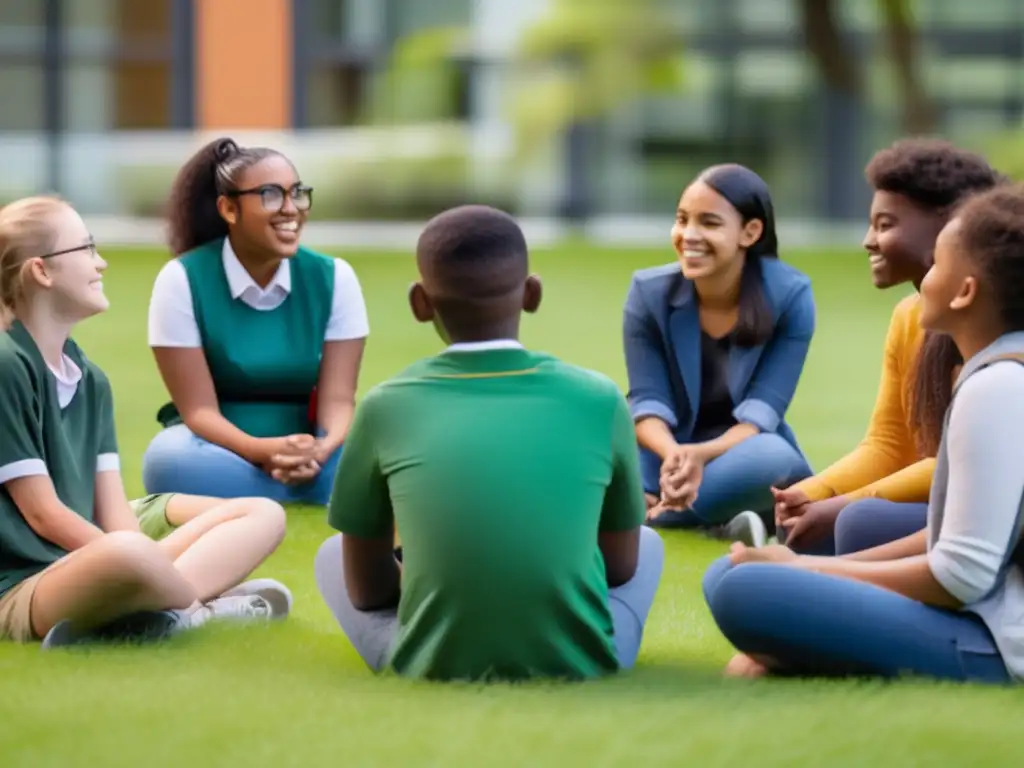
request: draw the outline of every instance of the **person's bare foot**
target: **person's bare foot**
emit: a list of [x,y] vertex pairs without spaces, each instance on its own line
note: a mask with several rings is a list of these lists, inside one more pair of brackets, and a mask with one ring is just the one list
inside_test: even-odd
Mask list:
[[764,665],[750,657],[744,654],[737,654],[730,660],[726,666],[723,674],[727,677],[756,679],[768,675],[768,670]]

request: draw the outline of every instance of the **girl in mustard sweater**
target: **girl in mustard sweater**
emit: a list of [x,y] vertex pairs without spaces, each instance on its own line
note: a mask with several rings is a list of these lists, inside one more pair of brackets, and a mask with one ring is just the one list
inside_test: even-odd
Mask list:
[[[917,293],[900,301],[893,312],[885,344],[881,382],[866,438],[850,453],[816,475],[783,490],[775,490],[775,512],[780,540],[798,551],[833,554],[862,550],[912,533],[925,527],[926,507],[944,414],[949,402],[953,380],[962,360],[948,337],[926,334],[919,324],[919,297]],[[917,289],[931,265],[936,238],[959,202],[1002,181],[1000,175],[982,158],[938,139],[907,139],[877,153],[864,172],[874,190],[868,231],[865,240],[874,284],[879,290],[910,282]]]

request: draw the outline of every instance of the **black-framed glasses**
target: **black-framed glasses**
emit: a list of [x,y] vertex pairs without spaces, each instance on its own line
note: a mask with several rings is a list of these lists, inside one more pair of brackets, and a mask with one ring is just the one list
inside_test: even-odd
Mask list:
[[37,258],[47,259],[67,254],[88,250],[91,256],[98,256],[98,250],[95,241],[91,239],[88,242],[72,247],[44,254]]
[[232,197],[247,195],[259,195],[264,210],[276,213],[281,211],[284,207],[286,199],[290,199],[297,210],[302,211],[307,211],[311,208],[313,188],[298,183],[287,189],[277,184],[266,184],[252,188],[232,191],[227,194]]

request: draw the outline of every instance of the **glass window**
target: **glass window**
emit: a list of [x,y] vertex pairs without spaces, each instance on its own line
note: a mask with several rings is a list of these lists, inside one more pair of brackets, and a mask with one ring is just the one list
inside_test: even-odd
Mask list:
[[[469,25],[472,21],[472,0],[432,0],[428,3],[421,0],[390,0],[391,30],[395,38],[433,26]],[[375,0],[383,6],[382,0]]]
[[44,72],[41,64],[0,63],[0,104],[17,106],[0,109],[0,131],[42,131],[45,126],[44,97]]
[[72,131],[93,132],[112,130],[165,129],[171,125],[170,103],[172,87],[172,0],[76,0],[66,4],[66,38],[68,49],[64,72],[65,80],[64,101],[66,126]]
[[921,6],[929,6],[929,26],[942,29],[956,30],[973,29],[1003,29],[1006,25],[1016,22],[1024,16],[1024,11],[1019,0],[988,0],[971,3],[960,0],[934,0]]
[[802,27],[802,19],[792,0],[736,0],[734,15],[738,28],[749,33],[772,33],[787,32]]
[[0,3],[0,59],[25,56],[42,56],[45,38],[44,21],[44,0],[11,0],[13,1]]
[[387,0],[313,0],[311,10],[313,31],[316,37],[335,45],[339,44],[361,50],[371,49],[383,43],[386,24]]
[[370,97],[371,77],[367,67],[361,64],[343,64],[331,62],[324,62],[314,65],[313,71],[308,74],[306,124],[310,127],[333,127],[350,125],[360,120]]
[[999,58],[964,57],[950,60],[937,57],[928,59],[922,69],[926,74],[929,92],[935,97],[942,99],[951,99],[965,98],[973,101],[984,100],[1001,101],[1015,92],[1018,84],[1018,72],[1020,64],[1011,59]]
[[65,71],[65,119],[69,130],[84,132],[100,132],[112,130],[164,130],[171,124],[170,107],[170,68],[165,62],[123,62],[82,63]]

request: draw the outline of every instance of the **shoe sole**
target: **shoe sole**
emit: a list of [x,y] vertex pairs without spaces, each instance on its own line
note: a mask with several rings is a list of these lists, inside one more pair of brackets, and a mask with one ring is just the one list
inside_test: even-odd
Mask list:
[[222,594],[223,597],[244,596],[258,596],[264,599],[271,607],[271,619],[282,619],[289,615],[293,602],[292,594],[288,588],[276,580],[267,578],[250,580]]
[[70,621],[66,620],[57,623],[47,634],[40,647],[45,650],[54,648],[88,644],[124,644],[152,642],[168,638],[182,629],[183,625],[181,617],[173,611],[158,611],[154,612],[138,612],[118,619],[104,626],[82,633],[75,632]]
[[763,547],[767,542],[767,530],[765,524],[755,512],[747,511],[738,515],[725,526],[725,534],[733,541],[738,541],[750,547]]

